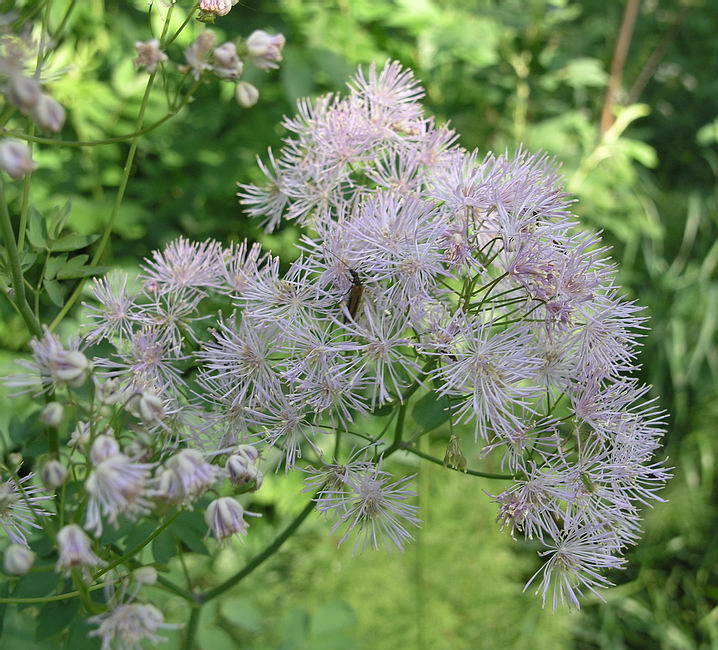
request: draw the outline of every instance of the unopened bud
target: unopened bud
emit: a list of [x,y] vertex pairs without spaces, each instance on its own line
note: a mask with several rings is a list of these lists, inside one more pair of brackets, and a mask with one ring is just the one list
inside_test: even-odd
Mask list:
[[90,428],[89,423],[80,420],[71,434],[71,438],[67,444],[71,447],[82,449],[90,442]]
[[211,502],[205,512],[205,520],[215,538],[221,541],[235,534],[245,535],[248,526],[244,519],[244,509],[236,500],[230,497],[221,497]]
[[239,445],[235,453],[245,458],[251,463],[256,463],[259,459],[259,452],[257,448],[251,445]]
[[263,70],[275,69],[279,67],[277,63],[282,60],[282,50],[285,43],[285,38],[281,33],[273,36],[262,30],[255,30],[249,37],[246,43],[249,55],[252,62],[255,66]]
[[164,405],[161,399],[153,393],[149,391],[145,391],[132,400],[131,407],[132,412],[140,418],[147,424],[161,421],[164,416]]
[[157,572],[155,568],[150,566],[146,566],[134,570],[132,574],[135,580],[141,585],[150,586],[155,584],[157,580]]
[[62,421],[64,413],[64,407],[58,402],[50,402],[44,408],[40,415],[41,422],[50,427],[57,428]]
[[241,107],[246,108],[250,108],[257,103],[259,96],[259,90],[253,85],[247,82],[241,82],[236,85],[235,94],[236,100]]
[[51,459],[41,468],[40,477],[45,487],[49,490],[53,490],[63,485],[67,477],[68,472],[64,465],[59,461],[55,459]]
[[232,42],[227,42],[214,49],[214,59],[215,63],[214,70],[215,74],[222,79],[235,80],[241,76],[244,67],[242,62],[237,55],[236,45]]
[[5,139],[0,142],[0,169],[8,173],[15,180],[22,178],[33,170],[35,166],[32,160],[31,150],[25,143],[14,139]]
[[12,103],[25,114],[29,113],[36,105],[42,93],[39,83],[35,78],[26,76],[20,73],[16,73],[10,77],[6,91],[6,95],[11,103]]
[[224,16],[228,14],[233,6],[237,4],[238,0],[200,0],[199,7],[203,18],[206,19],[209,17],[220,16]]
[[31,113],[32,118],[41,129],[55,133],[61,130],[65,121],[65,110],[55,99],[45,93],[41,95]]
[[13,452],[8,455],[8,462],[11,467],[19,467],[23,462],[23,457],[21,453],[17,452]]
[[96,396],[99,402],[104,405],[112,405],[122,401],[122,399],[127,397],[126,391],[121,388],[119,379],[113,378],[101,383],[96,383]]
[[4,568],[7,573],[13,575],[22,575],[28,572],[32,566],[34,561],[34,553],[29,549],[24,546],[17,544],[11,544],[6,550],[4,556]]
[[97,437],[92,446],[90,456],[94,465],[98,465],[106,459],[119,453],[119,445],[115,439],[109,435],[104,434]]
[[56,379],[69,384],[74,387],[78,387],[82,385],[86,379],[89,362],[85,355],[81,352],[77,350],[65,351],[61,358],[57,360],[53,369],[53,373]]

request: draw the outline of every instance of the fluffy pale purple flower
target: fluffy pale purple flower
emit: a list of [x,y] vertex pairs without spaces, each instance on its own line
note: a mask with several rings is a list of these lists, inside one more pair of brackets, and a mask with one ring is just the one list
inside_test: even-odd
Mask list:
[[53,499],[52,495],[45,494],[42,485],[33,484],[34,473],[17,480],[11,478],[0,484],[0,524],[12,543],[27,546],[27,537],[33,529],[42,529],[38,518],[53,515],[39,504]]

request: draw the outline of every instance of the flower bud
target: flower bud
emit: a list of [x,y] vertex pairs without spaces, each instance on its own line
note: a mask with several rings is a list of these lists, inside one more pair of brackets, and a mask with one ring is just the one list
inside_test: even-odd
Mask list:
[[90,428],[89,423],[80,420],[71,434],[71,437],[68,443],[70,447],[82,449],[90,442]]
[[25,114],[29,113],[36,105],[42,93],[39,83],[35,78],[26,76],[20,73],[15,73],[10,77],[6,92],[9,101]]
[[58,402],[50,402],[45,406],[40,415],[41,422],[47,426],[55,428],[59,426],[62,421],[64,413],[64,407]]
[[249,37],[246,43],[250,59],[255,66],[263,70],[275,69],[278,68],[277,62],[282,61],[282,49],[285,43],[285,38],[281,33],[273,36],[262,30],[255,30]]
[[46,94],[42,94],[34,107],[31,113],[32,118],[41,129],[55,133],[61,130],[65,121],[65,110],[55,99]]
[[85,355],[76,349],[64,352],[55,362],[53,369],[53,374],[55,379],[69,384],[74,387],[78,387],[82,385],[86,379],[89,362]]
[[109,435],[104,434],[97,437],[92,446],[90,456],[93,464],[96,466],[107,459],[120,452],[119,445],[115,439]]
[[235,91],[235,97],[238,104],[244,108],[250,108],[257,103],[259,96],[259,91],[255,86],[247,82],[241,82],[237,84]]
[[45,463],[40,472],[40,477],[45,487],[49,490],[53,490],[63,485],[67,477],[68,472],[64,465],[59,460],[53,459]]
[[104,405],[112,405],[117,403],[128,397],[127,392],[121,388],[119,379],[113,378],[101,383],[96,383],[96,396],[99,402]]
[[257,462],[259,459],[259,452],[257,448],[251,445],[238,445],[237,449],[235,453],[240,456],[246,458],[248,462],[252,464]]
[[131,406],[131,410],[136,416],[140,418],[147,424],[161,421],[164,416],[164,405],[161,399],[153,393],[149,391],[145,391],[132,400]]
[[8,455],[8,462],[11,467],[19,467],[23,462],[23,457],[21,453],[17,452],[13,452]]
[[149,586],[154,585],[157,580],[157,572],[155,568],[150,566],[145,566],[134,570],[132,575],[137,582],[142,585]]
[[31,151],[27,145],[19,140],[11,139],[5,139],[0,142],[0,169],[6,172],[15,180],[22,178],[33,170],[35,166],[32,160]]
[[144,69],[150,73],[154,73],[159,64],[168,60],[167,55],[160,50],[160,41],[157,39],[153,39],[146,42],[136,41],[135,48],[137,56],[134,60],[134,65],[139,69]]
[[209,17],[220,16],[224,16],[228,14],[233,6],[237,4],[238,0],[200,0],[199,7],[203,18],[206,19]]
[[32,566],[34,561],[34,553],[29,549],[24,546],[17,544],[11,544],[6,550],[4,556],[4,568],[7,573],[13,575],[22,575],[28,572]]
[[213,69],[216,75],[222,79],[234,80],[240,77],[243,70],[243,64],[237,54],[236,45],[232,42],[227,42],[214,49],[214,57],[215,65]]
[[73,569],[80,568],[94,567],[102,563],[100,559],[92,552],[90,539],[78,524],[72,524],[63,527],[57,534],[57,539],[59,554],[56,570],[68,576]]
[[235,534],[245,535],[248,526],[244,519],[244,509],[236,500],[230,497],[221,497],[211,502],[207,508],[205,515],[205,521],[210,529],[211,533],[220,541]]

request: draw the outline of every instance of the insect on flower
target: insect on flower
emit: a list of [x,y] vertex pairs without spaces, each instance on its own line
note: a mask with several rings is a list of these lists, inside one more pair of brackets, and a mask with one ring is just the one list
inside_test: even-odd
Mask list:
[[331,251],[325,249],[325,251],[331,255],[345,267],[351,279],[351,286],[345,297],[346,301],[346,309],[344,322],[347,322],[349,319],[354,320],[362,300],[365,286],[358,272],[347,264],[345,261]]

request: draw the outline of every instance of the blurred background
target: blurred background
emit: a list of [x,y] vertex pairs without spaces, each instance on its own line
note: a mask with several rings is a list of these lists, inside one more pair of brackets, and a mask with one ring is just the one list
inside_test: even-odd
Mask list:
[[[261,90],[259,105],[245,111],[234,102],[231,84],[205,86],[176,118],[143,139],[113,241],[109,263],[135,269],[140,258],[182,233],[190,238],[257,239],[290,261],[299,232],[289,226],[268,237],[244,216],[235,198],[236,181],[259,180],[254,157],[282,143],[281,116],[292,112],[296,98],[341,89],[358,64],[396,59],[413,69],[427,89],[427,109],[442,121],[450,120],[465,147],[504,152],[524,143],[529,150],[545,150],[561,161],[569,189],[580,199],[575,208],[585,228],[602,230],[620,267],[625,290],[649,309],[651,330],[644,339],[642,374],[671,416],[665,451],[676,470],[662,504],[645,513],[645,535],[603,603],[590,599],[580,612],[541,610],[540,600],[521,589],[539,565],[535,546],[498,531],[487,495],[498,486],[433,465],[411,468],[411,458],[396,462],[419,474],[419,500],[426,522],[404,554],[376,552],[355,556],[313,515],[274,560],[205,611],[199,637],[202,649],[308,650],[660,648],[671,649],[718,648],[718,583],[717,422],[718,222],[718,8],[713,0],[298,0],[243,0],[213,27],[223,39],[247,35],[256,27],[283,33],[288,41],[281,71],[247,76]],[[134,41],[150,39],[146,0],[126,2],[87,0],[76,8],[51,66],[53,95],[69,109],[64,138],[93,139],[131,132],[146,77],[133,70]],[[81,233],[99,233],[108,214],[128,144],[82,149],[38,148],[32,198],[42,211],[72,200],[70,223]],[[246,545],[228,548],[210,565],[200,539],[188,569],[199,582],[210,585],[244,564],[306,500],[299,477],[271,476],[256,497],[264,518],[254,523]],[[3,366],[26,345],[23,325],[2,302],[0,340]],[[6,623],[20,648],[47,647],[27,631],[22,612],[12,611]],[[449,435],[439,427],[424,448],[442,457]],[[202,25],[194,25],[168,52],[174,61]],[[67,648],[99,647],[79,630],[69,636]],[[161,92],[148,111],[148,123],[164,116]],[[171,618],[183,620],[180,603],[165,602]],[[56,0],[52,9],[61,17],[69,0]],[[161,647],[178,647],[177,635]],[[64,331],[77,329],[71,317]]]

